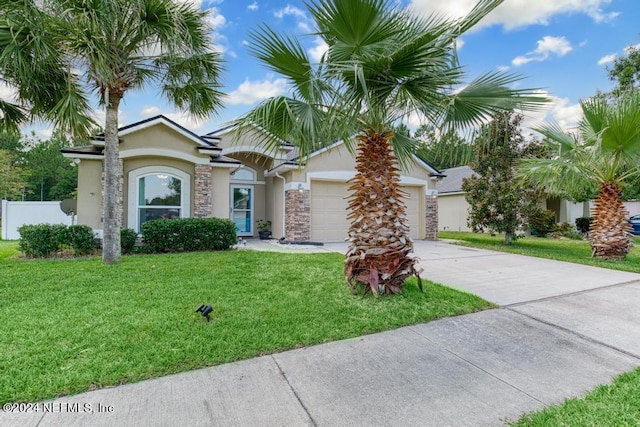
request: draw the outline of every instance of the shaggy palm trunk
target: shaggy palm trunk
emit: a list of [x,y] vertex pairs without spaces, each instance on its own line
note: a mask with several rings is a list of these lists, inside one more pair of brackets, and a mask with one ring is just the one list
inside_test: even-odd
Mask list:
[[596,200],[593,214],[594,220],[591,226],[589,238],[592,248],[592,256],[607,259],[622,259],[628,254],[632,246],[630,235],[631,227],[627,221],[628,213],[622,202],[621,195],[621,189],[619,185],[614,183],[602,183],[600,187],[598,196]]
[[118,182],[120,178],[119,149],[118,120],[117,116],[121,95],[111,92],[108,96],[108,100],[106,110],[105,133],[104,166],[103,212],[103,264],[110,264],[118,263],[121,257],[120,236],[120,210],[118,196]]
[[409,255],[413,250],[413,243],[409,235],[405,205],[403,199],[408,195],[401,190],[399,184],[400,178],[396,160],[392,153],[389,141],[394,134],[368,131],[358,137],[359,143],[356,164],[357,175],[350,181],[349,212],[348,218],[351,222],[348,239],[350,243],[345,262],[345,274],[348,283],[355,292],[362,286],[365,293],[382,294],[401,293],[407,277],[414,275],[419,279],[419,273],[416,269],[416,259]]

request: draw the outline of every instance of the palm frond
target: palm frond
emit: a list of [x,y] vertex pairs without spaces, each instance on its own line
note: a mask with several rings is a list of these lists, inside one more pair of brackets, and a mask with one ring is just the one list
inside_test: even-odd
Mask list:
[[[443,111],[440,118],[443,123],[465,127],[476,126],[480,125],[494,115],[504,111],[512,110],[517,108],[530,111],[540,109],[548,100],[544,96],[536,94],[536,89],[514,89],[510,86],[523,79],[521,76],[509,73],[491,72],[482,75],[456,93],[451,96],[448,105],[440,106]],[[425,113],[429,116],[434,116],[433,112],[425,108]]]

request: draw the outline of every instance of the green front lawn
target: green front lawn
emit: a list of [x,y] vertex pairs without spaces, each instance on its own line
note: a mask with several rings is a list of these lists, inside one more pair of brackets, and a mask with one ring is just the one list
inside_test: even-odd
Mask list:
[[503,236],[493,236],[477,233],[440,231],[437,236],[441,239],[450,239],[457,240],[456,244],[467,246],[537,257],[557,260],[618,270],[640,273],[640,238],[634,238],[635,246],[625,260],[619,261],[610,261],[591,258],[591,250],[589,242],[585,240],[572,240],[534,237],[526,237],[518,240],[510,245],[503,245]]
[[[245,251],[128,256],[119,265],[104,267],[100,259],[28,260],[15,258],[17,243],[0,241],[0,402],[32,401],[214,365],[304,346],[386,330],[429,320],[486,309],[491,305],[475,296],[426,282],[425,292],[420,294],[415,281],[410,281],[403,296],[384,298],[354,296],[347,290],[342,272],[344,264],[341,254],[291,254]],[[214,311],[211,324],[193,310],[203,303],[212,303]]]
[[617,377],[611,385],[601,385],[581,399],[569,399],[560,405],[553,406],[534,413],[525,415],[512,425],[518,427],[578,426],[640,426],[640,405],[638,401],[640,394],[640,368]]

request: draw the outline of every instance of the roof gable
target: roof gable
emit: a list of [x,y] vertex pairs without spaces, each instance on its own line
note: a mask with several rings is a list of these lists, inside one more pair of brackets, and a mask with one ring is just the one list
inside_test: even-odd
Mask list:
[[[190,140],[200,147],[208,148],[213,146],[213,144],[189,130],[166,117],[162,115],[158,115],[150,118],[127,125],[119,128],[118,133],[119,137],[123,137],[127,135],[153,126],[162,125],[166,126]],[[92,139],[92,143],[99,146],[104,145],[104,133],[101,133]]]

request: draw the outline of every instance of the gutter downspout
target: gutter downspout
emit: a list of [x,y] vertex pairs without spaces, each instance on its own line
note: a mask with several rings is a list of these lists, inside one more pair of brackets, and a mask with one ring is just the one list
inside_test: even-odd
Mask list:
[[282,237],[286,237],[286,230],[285,225],[286,219],[286,200],[285,193],[286,179],[277,172],[275,172],[275,176],[278,178],[282,179],[283,184],[282,197],[283,198],[282,203]]

